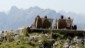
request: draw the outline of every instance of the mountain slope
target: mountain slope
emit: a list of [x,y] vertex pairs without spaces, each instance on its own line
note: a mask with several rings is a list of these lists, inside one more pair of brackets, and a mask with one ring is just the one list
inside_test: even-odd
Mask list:
[[[40,15],[41,17],[44,17],[46,14],[48,18],[53,18],[55,20],[55,19],[59,19],[61,15],[64,15],[66,18],[67,16],[71,16],[74,19],[74,24],[78,24],[79,27],[79,29],[80,27],[85,27],[85,26],[79,26],[80,24],[85,24],[83,21],[83,20],[85,20],[85,18],[84,15],[75,14],[76,13],[56,12],[56,11],[50,9],[42,9],[38,7],[30,7],[31,8],[25,9],[24,11],[23,9],[19,9],[19,8],[17,8],[16,6],[14,6],[11,8],[10,11],[8,12],[8,14],[5,13],[4,12],[0,12],[0,30],[9,30],[9,29],[16,29],[24,26],[30,26],[33,23],[36,16],[38,15]],[[81,17],[81,16],[83,16]],[[81,23],[79,24],[79,23]],[[83,18],[82,17],[83,17]],[[79,20],[79,21],[78,21]]]
[[[0,26],[1,26],[0,29],[1,30],[16,29],[23,26],[29,26],[33,23],[36,16],[39,15],[42,17],[44,17],[46,15],[50,18],[60,18],[58,17],[62,14],[57,13],[53,10],[47,9],[42,9],[38,7],[32,7],[28,9],[24,10],[23,9],[19,9],[15,6],[13,6],[10,10],[8,14],[3,13],[1,12],[0,14],[1,18],[0,23],[4,23],[1,25]],[[2,20],[3,19],[5,20]],[[2,28],[2,26],[3,26],[3,27]]]

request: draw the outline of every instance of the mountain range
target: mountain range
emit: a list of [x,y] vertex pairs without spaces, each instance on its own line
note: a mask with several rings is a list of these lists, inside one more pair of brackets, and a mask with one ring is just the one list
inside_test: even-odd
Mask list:
[[20,9],[15,6],[12,6],[10,10],[6,13],[4,12],[0,12],[0,30],[4,30],[17,29],[21,27],[28,26],[30,26],[34,21],[36,16],[39,15],[41,16],[39,17],[44,17],[46,14],[48,18],[53,18],[55,21],[55,19],[59,19],[61,15],[64,15],[66,19],[68,16],[72,17],[73,21],[74,19],[74,24],[77,24],[79,30],[80,29],[84,29],[85,28],[84,24],[85,25],[84,19],[85,21],[85,15],[73,13],[71,12],[63,12],[65,11],[56,12],[55,10],[47,9],[42,9],[38,7],[31,7],[27,9]]

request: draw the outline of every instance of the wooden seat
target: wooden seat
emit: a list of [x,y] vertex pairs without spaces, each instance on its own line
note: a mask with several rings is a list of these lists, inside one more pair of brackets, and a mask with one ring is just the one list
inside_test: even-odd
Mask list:
[[[50,28],[52,25],[53,19],[49,18],[47,19],[50,23]],[[31,28],[36,28],[35,25],[35,24],[34,22],[31,26]],[[44,18],[41,18],[41,19],[43,23]]]

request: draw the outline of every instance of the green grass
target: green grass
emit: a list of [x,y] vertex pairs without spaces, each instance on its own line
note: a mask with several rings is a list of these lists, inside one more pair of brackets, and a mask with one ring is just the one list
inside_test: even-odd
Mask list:
[[[52,42],[55,42],[56,41],[59,42],[59,43],[55,46],[55,48],[62,48],[65,42],[69,42],[69,39],[67,38],[64,39],[65,36],[61,34],[49,31],[49,35],[51,35],[51,37],[49,39],[48,36],[45,36],[45,34],[44,33],[27,33],[26,29],[23,31],[23,35],[20,35],[17,37],[17,40],[13,40],[13,41],[0,41],[2,43],[0,44],[0,48],[33,48],[34,47],[34,48],[39,48],[40,44],[44,45],[44,44],[47,44],[47,46],[51,46],[51,48],[53,48],[53,46],[51,44],[54,44]],[[28,36],[28,39],[24,39],[24,37],[27,37],[26,35],[28,34],[29,35],[33,36],[34,35],[38,36],[41,35],[41,38],[39,39],[38,38],[32,38],[32,39],[29,39],[29,36]],[[84,48],[84,45],[79,46],[79,48]],[[8,35],[8,39],[9,37],[14,38],[15,38],[9,35]],[[42,41],[40,43],[38,42],[40,40]],[[62,39],[64,40],[62,41]],[[74,45],[76,47],[76,45]],[[52,39],[50,40],[50,39]],[[17,41],[18,40],[18,41]]]

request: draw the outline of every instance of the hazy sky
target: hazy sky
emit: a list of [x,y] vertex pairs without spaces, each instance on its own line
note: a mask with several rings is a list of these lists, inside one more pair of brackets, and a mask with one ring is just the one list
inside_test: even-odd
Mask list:
[[32,7],[37,6],[41,8],[45,9],[49,8],[57,11],[57,12],[62,10],[68,12],[72,12],[85,14],[85,0],[0,0],[0,11],[7,11],[13,6],[18,6],[16,7],[26,9]]

